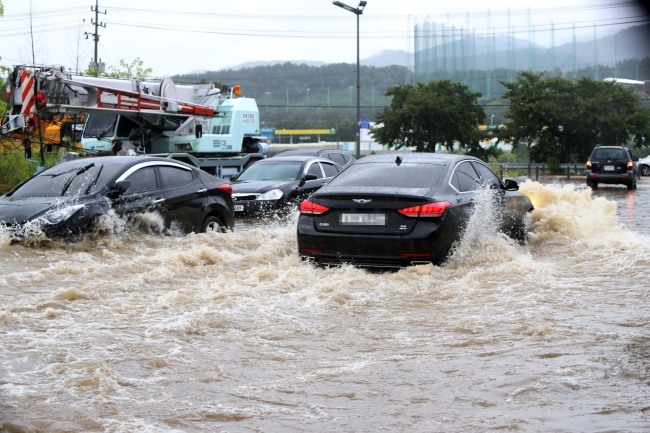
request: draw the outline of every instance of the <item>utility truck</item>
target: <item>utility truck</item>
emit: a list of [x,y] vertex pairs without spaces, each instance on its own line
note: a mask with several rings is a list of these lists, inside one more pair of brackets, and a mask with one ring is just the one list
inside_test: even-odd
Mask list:
[[224,92],[210,84],[190,85],[177,85],[169,78],[153,81],[75,75],[61,67],[30,67],[19,65],[11,71],[7,80],[8,113],[2,119],[2,133],[29,132],[40,118],[65,115],[82,114],[85,120],[81,142],[82,151],[87,154],[104,155],[119,153],[134,153],[163,155],[191,163],[217,176],[228,177],[237,173],[254,161],[265,158],[269,148],[265,138],[260,133],[258,108],[254,99],[240,96],[239,85]]

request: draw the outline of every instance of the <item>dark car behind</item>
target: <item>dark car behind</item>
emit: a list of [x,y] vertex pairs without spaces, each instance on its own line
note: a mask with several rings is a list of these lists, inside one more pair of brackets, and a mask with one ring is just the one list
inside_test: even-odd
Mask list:
[[316,191],[342,170],[341,166],[330,160],[311,156],[295,155],[291,156],[279,156],[257,161],[231,180],[236,216],[260,216],[272,214],[283,214],[288,212],[310,194]]
[[599,184],[623,184],[630,190],[636,189],[637,185],[638,172],[637,163],[638,159],[634,158],[628,148],[621,146],[597,146],[593,150],[586,164],[586,182],[588,186],[594,189],[598,188]]
[[501,230],[522,242],[526,236],[526,215],[534,209],[530,199],[519,192],[517,183],[509,180],[504,183],[482,162],[476,158],[456,155],[404,153],[366,156],[350,165],[327,185],[301,203],[297,231],[298,252],[302,257],[323,265],[349,263],[366,267],[398,267],[421,263],[443,263],[448,256],[455,242],[460,239],[477,202],[486,196],[493,201],[498,211],[490,217]]
[[323,148],[304,148],[300,149],[293,149],[281,151],[274,156],[278,157],[295,156],[300,155],[318,157],[331,160],[342,166],[344,166],[356,160],[355,156],[350,152],[341,149]]
[[158,212],[163,218],[167,227],[174,227],[184,232],[216,230],[221,231],[234,228],[234,214],[230,185],[224,181],[187,164],[165,158],[137,156],[106,156],[104,157],[82,158],[60,163],[35,175],[0,198],[0,223],[19,237],[26,226],[33,226],[49,237],[63,237],[89,231],[98,218],[112,210],[119,216],[128,216],[143,212]]

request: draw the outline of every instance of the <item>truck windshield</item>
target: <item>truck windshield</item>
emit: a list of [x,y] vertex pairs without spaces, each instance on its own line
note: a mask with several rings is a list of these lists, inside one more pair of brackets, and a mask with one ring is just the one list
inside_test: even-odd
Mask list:
[[113,136],[117,117],[117,115],[109,113],[94,113],[89,115],[85,125],[83,136],[85,138],[101,138],[107,136]]

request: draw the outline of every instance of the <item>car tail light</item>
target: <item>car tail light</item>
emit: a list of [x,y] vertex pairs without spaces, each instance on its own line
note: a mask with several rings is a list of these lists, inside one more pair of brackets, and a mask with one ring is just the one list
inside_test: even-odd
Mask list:
[[634,162],[632,161],[628,161],[627,165],[627,169],[630,170],[632,170],[634,167]]
[[299,211],[303,214],[321,215],[329,210],[329,208],[325,206],[317,204],[309,200],[305,200],[300,203],[299,207]]
[[324,251],[320,249],[308,248],[300,248],[299,251],[300,253],[309,254],[322,254],[323,252]]
[[224,184],[220,184],[217,189],[218,189],[230,195],[232,195],[232,187],[231,185],[227,183],[222,183]]
[[413,206],[405,208],[399,209],[398,212],[408,217],[439,217],[443,216],[447,208],[452,206],[452,203],[446,202],[439,202],[429,203],[422,205]]
[[586,163],[586,167],[587,169],[591,169],[592,165],[590,160],[589,159]]

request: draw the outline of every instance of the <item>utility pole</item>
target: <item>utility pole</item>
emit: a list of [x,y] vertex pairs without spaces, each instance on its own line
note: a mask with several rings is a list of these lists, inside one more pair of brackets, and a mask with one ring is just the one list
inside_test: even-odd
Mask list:
[[[91,11],[95,12],[95,18],[91,20],[91,24],[95,25],[95,32],[89,35],[93,36],[94,46],[94,50],[93,69],[100,70],[100,66],[98,55],[98,47],[99,35],[98,31],[99,27],[106,28],[106,23],[102,22],[99,22],[99,13],[107,14],[106,9],[104,12],[100,12],[98,6],[98,0],[96,0],[95,7],[91,6]],[[85,32],[86,39],[88,39],[89,33]]]

